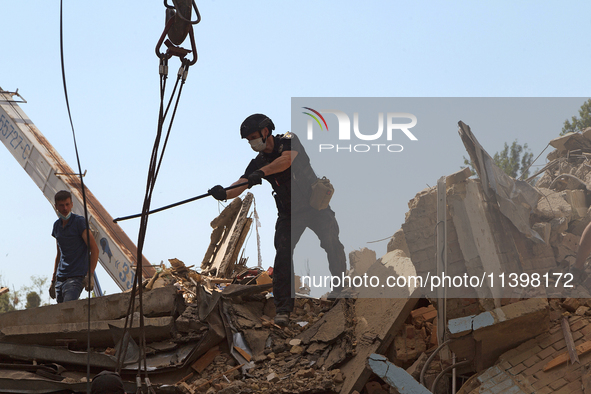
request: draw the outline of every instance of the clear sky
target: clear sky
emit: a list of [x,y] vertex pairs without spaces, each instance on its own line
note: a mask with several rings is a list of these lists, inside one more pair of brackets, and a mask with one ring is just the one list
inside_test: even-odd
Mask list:
[[[583,97],[571,108],[560,111],[546,127],[503,127],[479,133],[485,125],[471,124],[469,109],[461,119],[470,124],[479,141],[491,154],[503,148],[505,142],[527,143],[536,156],[559,132],[563,121],[576,113],[589,93],[591,54],[591,4],[583,0],[563,3],[524,1],[473,2],[469,1],[425,2],[374,1],[365,3],[348,1],[252,2],[210,0],[198,2],[203,21],[194,28],[200,60],[190,70],[152,202],[154,208],[201,194],[215,184],[228,185],[238,179],[254,153],[239,136],[239,125],[250,113],[263,112],[273,119],[279,133],[291,129],[291,97]],[[64,0],[64,36],[66,73],[71,107],[86,184],[113,217],[137,213],[141,209],[151,148],[155,135],[159,97],[158,60],[153,50],[164,27],[164,7],[161,1],[134,3],[90,3]],[[4,38],[0,66],[0,88],[21,93],[29,102],[20,106],[70,165],[75,168],[75,156],[62,87],[59,46],[59,2],[8,2],[2,8]],[[37,187],[9,153],[0,147],[0,182],[3,192],[0,201],[0,274],[3,283],[17,288],[30,283],[30,275],[52,275],[56,244],[50,233],[56,215]],[[450,152],[442,158],[427,149],[406,166],[396,163],[384,173],[384,182],[395,182],[397,190],[383,209],[391,216],[391,229],[374,234],[359,231],[358,239],[346,238],[346,252],[368,246],[385,253],[385,244],[366,244],[370,241],[391,236],[403,222],[408,200],[428,184],[459,169],[466,154],[456,133],[458,120],[440,126],[440,132],[450,136],[433,148]],[[144,254],[152,264],[175,257],[198,267],[209,243],[210,222],[222,208],[210,198],[152,216],[149,223]],[[253,189],[261,222],[263,267],[273,265],[273,231],[276,213],[268,184]],[[137,240],[138,220],[120,224],[132,240]],[[376,169],[362,166],[348,175],[351,183]],[[249,264],[256,265],[256,236],[248,239]],[[100,281],[109,294],[119,290],[103,272]],[[176,74],[178,61],[170,60],[170,77]],[[428,132],[418,140],[432,138]],[[502,123],[502,112],[494,115]]]

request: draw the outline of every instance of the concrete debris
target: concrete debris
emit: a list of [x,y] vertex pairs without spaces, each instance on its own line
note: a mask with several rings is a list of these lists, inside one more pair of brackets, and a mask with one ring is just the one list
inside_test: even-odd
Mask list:
[[[309,297],[310,289],[296,283],[299,294],[287,328],[274,324],[275,308],[271,293],[273,269],[247,268],[247,259],[239,253],[251,221],[248,215],[253,195],[233,200],[212,223],[211,241],[198,271],[173,258],[144,284],[143,302],[147,364],[156,393],[338,393],[342,394],[425,393],[433,386],[436,392],[451,392],[450,370],[467,379],[457,393],[591,393],[591,279],[573,281],[573,288],[566,287],[563,278],[573,264],[582,232],[591,221],[591,129],[552,140],[552,151],[535,187],[502,174],[465,124],[460,123],[461,136],[480,176],[474,180],[466,168],[445,178],[447,276],[483,278],[477,285],[448,288],[446,304],[437,301],[436,292],[415,283],[394,288],[344,289],[359,298],[341,298],[334,301]],[[87,300],[2,314],[0,321],[0,388],[17,387],[22,392],[83,391],[86,361]],[[399,278],[436,276],[438,190],[429,187],[411,199],[403,227],[394,233],[382,258],[366,248],[350,253],[350,274]],[[122,371],[131,392],[140,350],[138,301],[128,317],[129,293],[91,299],[91,369],[115,369],[123,340],[130,336]],[[124,337],[123,325],[127,317],[134,326]],[[546,278],[543,287],[532,282],[533,277]],[[510,285],[509,273],[515,273],[514,286]]]
[[372,354],[369,358],[368,363],[370,367],[376,375],[383,379],[393,387],[401,394],[427,394],[432,393],[427,388],[421,385],[415,380],[407,372],[388,361],[386,357],[376,354]]

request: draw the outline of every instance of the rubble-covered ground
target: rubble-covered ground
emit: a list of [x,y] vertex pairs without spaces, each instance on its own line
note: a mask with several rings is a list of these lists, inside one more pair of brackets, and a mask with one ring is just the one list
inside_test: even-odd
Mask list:
[[[487,282],[463,294],[443,300],[422,288],[407,288],[396,296],[380,290],[356,289],[345,293],[359,297],[323,301],[301,293],[287,328],[273,324],[275,311],[271,292],[272,270],[247,269],[245,260],[237,257],[245,233],[234,230],[236,221],[247,224],[248,199],[235,202],[212,223],[212,241],[199,272],[175,259],[144,283],[143,310],[146,358],[150,379],[157,393],[357,393],[361,394],[451,392],[454,357],[457,393],[591,393],[591,279],[576,278],[572,288],[559,285],[558,275],[570,273],[584,228],[591,222],[591,127],[580,134],[569,134],[550,142],[554,149],[534,186],[496,173],[468,128],[462,137],[479,173],[476,179],[464,170],[448,176],[441,192],[445,194],[447,268],[450,275],[480,275],[484,272],[549,275],[548,284],[498,288]],[[0,315],[0,391],[27,393],[85,391],[88,301],[82,300]],[[369,248],[350,252],[350,275],[422,276],[436,271],[439,191],[434,187],[419,192],[410,202],[405,222],[391,239],[387,254],[379,258]],[[141,352],[138,299],[131,311],[129,292],[91,299],[90,356],[91,376],[103,369],[115,370],[120,360],[127,391],[135,392],[135,376]],[[126,320],[132,321],[131,338],[124,356],[120,353]],[[444,347],[437,325],[445,325]],[[591,278],[591,266],[584,267]]]

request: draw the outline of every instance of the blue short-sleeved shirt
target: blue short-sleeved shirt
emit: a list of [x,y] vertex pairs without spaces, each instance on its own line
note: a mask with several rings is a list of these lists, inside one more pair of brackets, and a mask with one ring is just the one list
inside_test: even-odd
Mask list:
[[56,238],[61,255],[58,267],[57,274],[58,279],[63,279],[78,276],[85,276],[88,271],[88,250],[86,244],[82,238],[82,234],[86,228],[86,222],[84,217],[72,213],[65,227],[62,226],[62,220],[58,219],[53,226],[52,236]]

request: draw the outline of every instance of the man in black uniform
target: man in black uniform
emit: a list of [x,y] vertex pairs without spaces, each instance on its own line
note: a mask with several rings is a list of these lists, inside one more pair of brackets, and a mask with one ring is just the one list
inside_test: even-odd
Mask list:
[[293,251],[302,234],[307,227],[313,230],[321,241],[321,247],[326,251],[331,274],[340,278],[346,269],[346,258],[343,246],[338,237],[339,230],[334,212],[329,208],[318,210],[310,206],[309,202],[312,191],[312,184],[318,179],[311,167],[309,158],[296,135],[289,132],[282,135],[271,135],[275,127],[271,119],[262,114],[253,114],[245,119],[240,128],[241,137],[247,139],[253,150],[260,153],[250,163],[241,178],[232,185],[248,182],[248,186],[243,186],[226,191],[222,186],[216,185],[208,192],[219,201],[237,197],[248,187],[262,183],[261,179],[265,179],[272,185],[278,211],[278,218],[276,223],[274,244],[276,251],[273,275],[273,289],[276,311],[275,324],[286,326],[289,322],[289,313],[294,309],[294,300],[291,293],[295,291],[293,281]]

